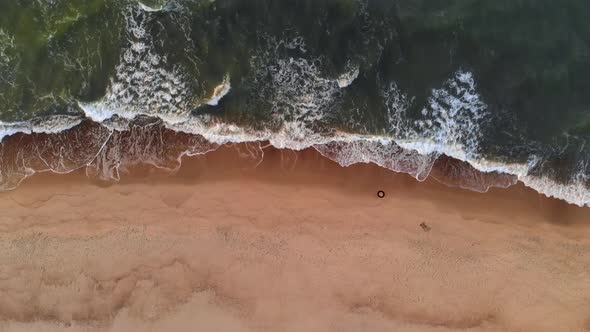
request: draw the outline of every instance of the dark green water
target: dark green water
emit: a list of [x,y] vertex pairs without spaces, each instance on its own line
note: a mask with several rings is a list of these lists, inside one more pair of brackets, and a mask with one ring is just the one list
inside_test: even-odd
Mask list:
[[[344,164],[368,160],[416,176],[427,173],[432,162],[442,154],[467,161],[481,171],[496,171],[511,174],[538,190],[580,204],[590,203],[590,148],[585,144],[590,135],[590,2],[581,0],[492,0],[219,0],[215,1],[181,0],[159,1],[113,0],[0,0],[0,115],[6,134],[20,130],[11,123],[26,127],[26,132],[43,130],[44,120],[53,131],[77,124],[81,118],[89,118],[111,130],[125,130],[128,121],[139,115],[161,118],[169,129],[204,136],[218,143],[267,139],[276,146],[297,149],[314,146]],[[216,87],[220,100],[212,98]],[[35,126],[21,123],[34,119]]]

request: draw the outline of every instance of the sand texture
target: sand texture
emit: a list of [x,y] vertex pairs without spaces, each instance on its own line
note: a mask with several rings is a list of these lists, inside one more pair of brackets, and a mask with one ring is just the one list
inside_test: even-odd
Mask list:
[[[369,165],[342,168],[310,151],[302,153],[271,151],[256,169],[225,150],[187,161],[176,176],[161,176],[139,171],[122,183],[107,186],[89,182],[81,174],[34,176],[14,191],[0,195],[0,331],[452,331],[590,331],[590,210],[576,208],[542,197],[520,186],[481,194],[446,187],[430,181],[422,182]],[[377,198],[378,189],[387,193],[384,199]]]

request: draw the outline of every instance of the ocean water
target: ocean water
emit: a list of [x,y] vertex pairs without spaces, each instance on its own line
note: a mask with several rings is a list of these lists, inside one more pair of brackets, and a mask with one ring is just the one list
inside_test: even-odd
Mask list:
[[398,172],[406,172],[421,181],[444,170],[456,185],[482,192],[494,186],[506,187],[520,181],[539,192],[579,205],[590,205],[590,93],[590,2],[583,0],[321,0],[0,0],[0,188],[13,189],[26,177],[40,171],[66,172],[85,167],[89,175],[118,181],[120,168],[143,163],[166,168],[178,167],[182,156],[206,153],[224,144],[247,143],[260,152],[266,144],[285,149],[313,148],[344,166],[371,162]]

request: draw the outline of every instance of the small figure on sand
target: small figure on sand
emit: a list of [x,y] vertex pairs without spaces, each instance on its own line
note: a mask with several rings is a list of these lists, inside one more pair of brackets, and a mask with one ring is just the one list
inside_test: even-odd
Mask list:
[[431,229],[431,227],[429,226],[424,222],[423,221],[420,225],[420,227],[424,230],[422,231],[429,232]]

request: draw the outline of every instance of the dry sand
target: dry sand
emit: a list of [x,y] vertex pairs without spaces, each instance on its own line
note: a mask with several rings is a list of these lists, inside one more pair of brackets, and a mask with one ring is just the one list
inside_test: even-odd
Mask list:
[[[590,331],[590,209],[580,209],[540,196],[520,186],[478,194],[429,182],[423,183],[367,164],[342,168],[310,151],[299,153],[268,150],[265,161],[254,170],[252,163],[239,161],[230,148],[187,161],[177,175],[165,178],[140,169],[120,184],[107,186],[91,183],[80,174],[34,176],[14,192],[0,194],[0,331],[478,331]],[[386,198],[376,198],[378,189],[386,192]]]

